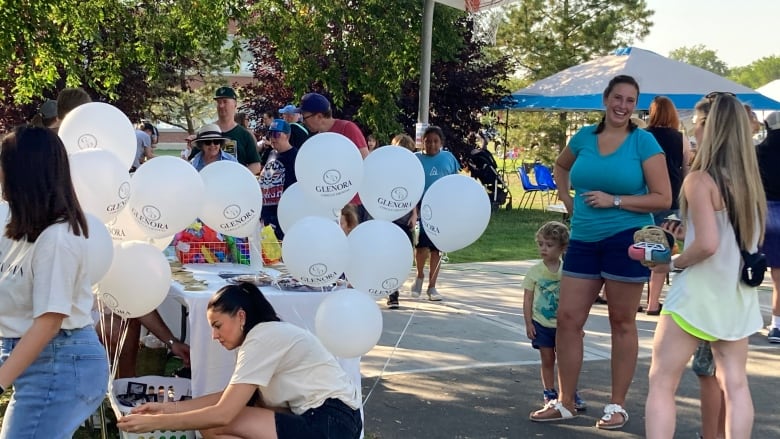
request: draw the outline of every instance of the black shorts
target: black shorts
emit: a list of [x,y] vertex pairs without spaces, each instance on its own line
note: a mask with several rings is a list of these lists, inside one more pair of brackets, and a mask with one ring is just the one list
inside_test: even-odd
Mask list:
[[354,410],[338,399],[328,398],[321,406],[308,410],[300,415],[296,415],[288,413],[275,413],[275,420],[278,439],[338,438],[349,439],[359,439],[363,429],[360,410]]
[[418,242],[415,248],[427,248],[433,251],[439,252],[440,251],[433,243],[430,239],[425,232],[423,227],[420,227],[419,231]]

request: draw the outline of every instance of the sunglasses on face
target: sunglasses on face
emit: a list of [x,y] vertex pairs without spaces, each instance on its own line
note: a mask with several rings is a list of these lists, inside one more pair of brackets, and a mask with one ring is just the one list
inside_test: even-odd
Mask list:
[[204,146],[213,145],[222,146],[224,143],[224,141],[220,140],[201,140],[201,144]]

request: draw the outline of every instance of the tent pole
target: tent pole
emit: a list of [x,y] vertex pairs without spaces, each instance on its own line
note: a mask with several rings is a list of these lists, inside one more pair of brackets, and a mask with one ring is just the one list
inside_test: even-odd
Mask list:
[[509,146],[508,134],[509,120],[509,108],[506,108],[505,126],[504,145],[504,154],[502,168],[502,174],[507,175],[505,170],[506,166],[506,162],[507,150]]
[[422,21],[422,46],[420,72],[419,101],[418,106],[418,123],[427,124],[429,117],[429,105],[432,43],[432,33],[433,19],[435,0],[424,0],[424,5]]

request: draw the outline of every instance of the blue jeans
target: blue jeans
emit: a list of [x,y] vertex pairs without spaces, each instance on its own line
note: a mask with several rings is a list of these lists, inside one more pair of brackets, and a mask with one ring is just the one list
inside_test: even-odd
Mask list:
[[[14,393],[5,414],[0,432],[0,439],[47,439],[70,438],[77,429],[99,406],[106,394],[108,385],[108,362],[104,348],[100,343],[93,326],[73,330],[61,330],[44,348],[40,355],[13,383]],[[19,342],[20,338],[1,338],[0,343],[0,365],[7,360],[11,352]]]

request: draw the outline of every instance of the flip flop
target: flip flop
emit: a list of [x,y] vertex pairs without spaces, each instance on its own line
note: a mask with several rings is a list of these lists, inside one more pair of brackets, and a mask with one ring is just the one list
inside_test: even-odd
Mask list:
[[[570,411],[561,403],[556,400],[551,400],[544,408],[531,413],[528,418],[534,422],[553,422],[566,421],[578,417],[578,414]],[[553,417],[534,417],[534,415],[539,415],[549,411],[553,411],[557,414]]]
[[[604,409],[604,415],[597,421],[596,426],[597,428],[605,430],[613,430],[620,429],[625,426],[629,419],[629,415],[621,405],[617,404],[607,404]],[[609,424],[614,414],[621,414],[623,419],[622,422],[614,424]]]

